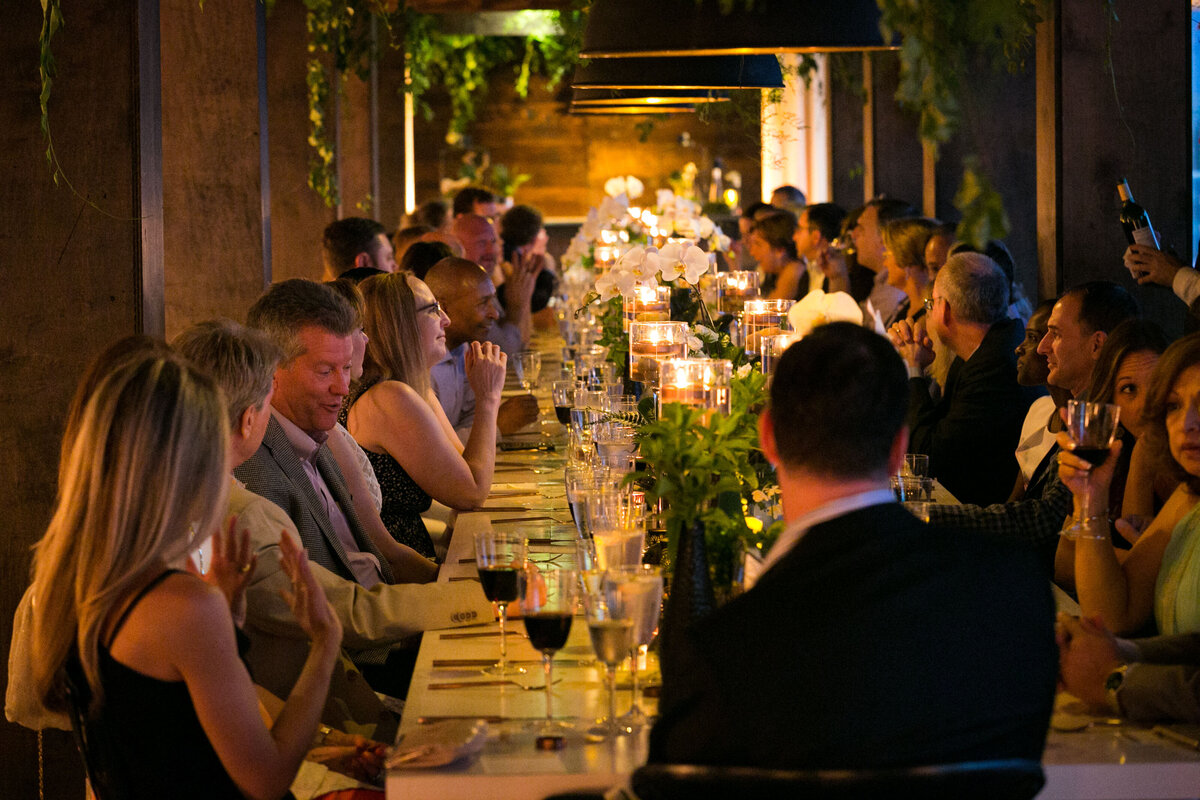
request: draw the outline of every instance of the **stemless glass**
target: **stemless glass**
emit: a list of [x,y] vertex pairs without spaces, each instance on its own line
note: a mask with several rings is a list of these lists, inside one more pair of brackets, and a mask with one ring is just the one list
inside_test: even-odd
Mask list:
[[534,727],[547,733],[572,727],[569,723],[552,721],[552,655],[564,646],[567,640],[576,608],[579,589],[579,573],[575,570],[543,567],[539,572],[537,567],[530,565],[521,597],[521,607],[525,628],[532,646],[542,653],[545,684],[546,714],[544,721]]
[[534,351],[523,351],[518,353],[514,363],[517,376],[523,389],[531,393],[536,386],[542,367],[541,353]]
[[658,628],[663,596],[663,580],[660,567],[648,565],[616,568],[607,573],[614,591],[621,595],[634,625],[630,656],[631,692],[631,709],[620,720],[625,726],[636,729],[646,725],[650,719],[640,706],[639,664],[640,656],[646,652]]
[[[1094,465],[1102,464],[1109,455],[1109,450],[1116,432],[1120,409],[1118,405],[1070,400],[1067,404],[1066,429],[1074,444],[1070,452]],[[1084,519],[1075,519],[1070,527],[1063,531],[1063,535],[1069,538],[1100,538],[1086,532]],[[1081,505],[1085,515],[1091,510],[1091,489],[1089,483],[1085,487]]]
[[498,605],[500,633],[500,658],[496,664],[483,670],[486,674],[501,676],[525,673],[523,668],[511,666],[507,662],[506,633],[507,605],[520,598],[520,585],[526,562],[526,541],[523,535],[484,529],[475,535],[476,562],[481,584],[486,598]]
[[620,594],[609,590],[605,580],[605,591],[587,598],[587,618],[590,636],[597,659],[605,665],[608,694],[608,715],[587,732],[592,735],[607,738],[614,738],[629,730],[621,728],[616,715],[616,669],[627,656],[632,646],[634,623],[627,610]]

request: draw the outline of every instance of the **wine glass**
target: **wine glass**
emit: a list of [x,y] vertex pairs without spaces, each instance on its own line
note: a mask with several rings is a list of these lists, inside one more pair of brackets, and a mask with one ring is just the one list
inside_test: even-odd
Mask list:
[[611,569],[608,574],[615,592],[621,595],[634,623],[631,651],[631,709],[620,719],[625,726],[634,729],[642,727],[650,720],[640,706],[639,661],[642,654],[646,651],[658,628],[663,596],[663,580],[660,566],[638,565]]
[[526,562],[526,540],[522,535],[491,530],[482,530],[475,535],[476,562],[481,584],[486,598],[498,605],[500,633],[500,659],[496,664],[483,670],[486,674],[502,676],[525,673],[523,668],[510,666],[507,662],[506,637],[507,604],[520,599],[520,585]]
[[629,486],[615,486],[610,483],[598,486],[588,498],[587,510],[588,526],[595,546],[598,568],[608,570],[624,566],[633,566],[640,563],[645,540],[645,510]]
[[[1094,465],[1101,465],[1106,459],[1116,432],[1120,409],[1118,405],[1071,400],[1067,404],[1066,429],[1074,444],[1070,452]],[[1063,531],[1063,535],[1069,538],[1087,537],[1084,519],[1076,518],[1072,525]],[[1084,517],[1091,511],[1091,489],[1089,481],[1085,486],[1081,504]]]
[[518,353],[515,362],[515,369],[522,388],[531,393],[537,383],[541,369],[541,353],[534,351],[523,351]]
[[603,592],[588,596],[586,605],[589,633],[597,659],[605,665],[608,694],[608,716],[587,732],[591,735],[610,739],[629,731],[621,728],[616,716],[616,669],[627,656],[632,646],[634,627],[634,622],[620,594],[611,590],[606,578]]
[[525,628],[532,646],[542,653],[545,683],[546,711],[545,721],[537,725],[538,729],[552,734],[555,730],[573,727],[569,723],[552,721],[552,655],[566,644],[576,607],[579,588],[579,572],[570,569],[544,568],[540,571],[530,564],[521,596],[521,607]]
[[568,426],[570,422],[574,391],[577,385],[574,379],[560,380],[552,382],[552,399],[557,420],[561,425]]

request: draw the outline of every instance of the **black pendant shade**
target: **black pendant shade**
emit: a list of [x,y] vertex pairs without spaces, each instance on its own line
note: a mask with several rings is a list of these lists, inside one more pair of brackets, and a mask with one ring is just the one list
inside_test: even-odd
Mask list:
[[581,60],[576,69],[572,84],[576,88],[605,89],[763,89],[782,88],[784,84],[782,73],[777,57],[773,55],[735,55],[670,58],[630,58]]
[[735,0],[729,13],[721,13],[719,0],[594,0],[589,11],[581,55],[584,59],[638,57],[701,56],[795,52],[809,53],[890,49],[890,44],[883,41],[878,25],[880,13],[875,0],[755,0],[750,11],[741,0]]

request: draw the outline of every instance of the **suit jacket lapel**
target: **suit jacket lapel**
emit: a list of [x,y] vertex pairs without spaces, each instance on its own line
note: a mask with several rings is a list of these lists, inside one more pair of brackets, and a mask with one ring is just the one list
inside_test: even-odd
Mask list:
[[[310,518],[314,521],[330,548],[336,555],[347,574],[354,575],[343,545],[334,530],[322,503],[310,479],[300,462],[291,443],[283,429],[273,417],[269,422],[263,443],[286,476],[300,491]],[[335,499],[340,503],[340,499],[334,494]]]

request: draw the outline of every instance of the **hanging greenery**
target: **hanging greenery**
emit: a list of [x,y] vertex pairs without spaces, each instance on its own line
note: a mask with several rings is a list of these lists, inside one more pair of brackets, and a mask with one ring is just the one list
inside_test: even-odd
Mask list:
[[519,97],[527,97],[530,79],[535,74],[545,77],[549,89],[553,90],[575,67],[582,40],[584,17],[582,9],[553,12],[557,24],[564,33],[559,36],[484,36],[443,33],[438,15],[418,13],[406,7],[404,13],[406,65],[411,79],[408,87],[420,112],[427,120],[432,118],[432,109],[424,98],[433,87],[443,87],[451,98],[451,116],[446,136],[447,143],[458,147],[478,113],[478,104],[486,94],[491,73],[504,66],[510,66],[514,87]]
[[[920,138],[936,149],[957,134],[962,118],[962,76],[979,65],[995,70],[1021,71],[1032,49],[1037,25],[1047,4],[1046,0],[925,0],[917,4],[908,0],[877,0],[881,13],[880,25],[886,41],[894,36],[899,39],[900,78],[896,98],[902,106],[918,113]],[[990,239],[1004,239],[1010,230],[1002,199],[985,174],[978,155],[964,157],[964,177],[954,202],[962,215],[958,237],[980,248]]]

